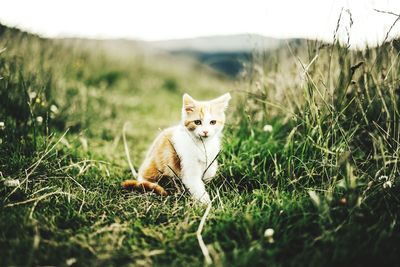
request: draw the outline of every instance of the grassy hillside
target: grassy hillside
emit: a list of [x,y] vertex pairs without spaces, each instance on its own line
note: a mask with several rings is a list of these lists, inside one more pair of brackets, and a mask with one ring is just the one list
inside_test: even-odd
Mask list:
[[[131,123],[127,134],[130,151],[136,167],[140,164],[144,151],[159,130],[179,120],[181,92],[188,92],[199,98],[209,98],[227,91],[234,93],[234,105],[230,109],[218,176],[208,187],[214,200],[202,233],[214,266],[361,265],[396,265],[400,242],[398,218],[399,210],[399,95],[400,85],[399,44],[395,42],[362,51],[352,51],[338,44],[328,45],[317,42],[293,44],[270,53],[253,54],[254,63],[246,68],[238,82],[221,79],[213,72],[189,61],[177,60],[169,56],[114,43],[87,41],[46,40],[0,26],[0,123],[0,204],[0,265],[57,265],[70,266],[127,265],[140,266],[157,265],[198,266],[206,264],[198,243],[196,232],[205,209],[192,201],[182,186],[169,185],[170,196],[162,198],[150,193],[128,192],[121,190],[119,183],[130,176],[125,158],[121,137],[122,125],[127,121]],[[263,236],[267,228],[274,229],[273,239]]]
[[175,55],[194,58],[203,64],[208,66],[232,78],[236,78],[243,68],[243,63],[248,62],[254,50],[263,50],[267,51],[274,50],[286,42],[287,40],[271,38],[254,34],[239,34],[235,35],[221,35],[204,37],[148,42],[147,46],[157,48]]
[[270,50],[278,48],[284,41],[284,40],[262,36],[263,35],[251,34],[238,34],[234,35],[222,35],[199,37],[195,38],[181,39],[167,40],[148,42],[149,46],[173,52],[182,51],[190,51],[202,53],[223,53],[246,52],[250,52],[257,48],[263,50]]

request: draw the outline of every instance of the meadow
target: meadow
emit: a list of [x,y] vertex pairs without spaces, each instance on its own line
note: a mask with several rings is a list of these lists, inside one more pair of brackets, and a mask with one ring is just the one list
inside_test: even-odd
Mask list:
[[[334,38],[331,44],[318,41],[294,40],[275,50],[257,52],[235,81],[193,61],[146,49],[137,44],[122,41],[58,40],[45,39],[0,25],[0,266],[30,266],[47,265],[70,266],[201,266],[209,264],[216,266],[392,266],[397,264],[400,251],[399,210],[399,154],[400,40],[387,41],[375,47],[353,50]],[[229,108],[218,175],[207,188],[213,198],[212,207],[205,218],[206,208],[193,201],[181,184],[166,184],[170,196],[162,198],[150,192],[124,191],[119,183],[131,177],[124,150],[123,125],[128,122],[126,138],[134,166],[138,167],[148,146],[159,130],[180,121],[181,96],[186,91],[196,98],[207,99],[230,91],[234,98]],[[205,258],[198,241],[199,224],[203,217],[205,221],[200,233],[209,253],[209,259]],[[273,235],[265,236],[266,229],[274,229]]]

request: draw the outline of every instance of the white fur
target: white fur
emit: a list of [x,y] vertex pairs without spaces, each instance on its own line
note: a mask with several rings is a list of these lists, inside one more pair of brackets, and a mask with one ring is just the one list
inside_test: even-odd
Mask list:
[[[217,169],[217,161],[216,159],[212,165],[211,163],[216,157],[220,149],[221,132],[219,132],[214,135],[204,139],[203,138],[204,146],[200,138],[194,137],[183,125],[174,126],[174,132],[172,136],[172,140],[175,149],[181,161],[182,172],[181,177],[182,181],[193,197],[203,203],[207,203],[210,202],[210,198],[205,189],[204,181],[209,181],[215,176]],[[203,173],[208,169],[207,172]]]

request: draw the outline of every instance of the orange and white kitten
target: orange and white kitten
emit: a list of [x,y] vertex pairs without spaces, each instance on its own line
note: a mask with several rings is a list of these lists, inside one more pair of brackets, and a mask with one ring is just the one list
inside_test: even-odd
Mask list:
[[173,177],[178,176],[194,198],[203,203],[210,203],[210,195],[206,192],[204,183],[209,181],[216,175],[218,164],[216,158],[220,150],[220,145],[225,119],[225,111],[231,98],[230,94],[227,93],[217,98],[209,101],[197,101],[187,94],[183,95],[182,119],[179,125],[164,130],[160,133],[151,146],[139,170],[137,181],[129,180],[123,183],[123,187],[142,187],[146,189],[151,189],[162,195],[166,195],[165,190],[156,184],[162,177],[166,176]]

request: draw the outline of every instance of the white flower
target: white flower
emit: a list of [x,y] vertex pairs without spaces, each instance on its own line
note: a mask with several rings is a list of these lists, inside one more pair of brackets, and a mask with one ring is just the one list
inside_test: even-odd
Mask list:
[[5,123],[4,122],[0,122],[0,130],[3,130],[5,127]]
[[263,131],[268,132],[272,132],[273,128],[272,125],[266,124],[265,126],[264,124]]
[[388,180],[388,176],[384,175],[380,176],[378,179],[379,181],[383,180],[387,181]]
[[391,188],[393,185],[393,179],[389,179],[391,178],[385,175],[381,175],[378,179],[378,180],[383,182],[383,184],[382,185],[384,189]]
[[387,182],[386,180],[383,184],[383,188],[385,188],[383,189],[390,188],[392,187],[392,183],[389,179]]
[[40,126],[43,122],[43,117],[42,116],[38,116],[36,119],[36,120]]
[[20,181],[17,179],[8,179],[4,181],[4,185],[7,187],[18,187],[20,185]]
[[30,99],[33,99],[37,97],[37,93],[35,92],[29,92],[28,94]]
[[269,229],[266,229],[264,233],[264,237],[266,238],[268,243],[274,243],[273,234],[274,236],[274,230],[271,228],[267,228]]
[[58,107],[55,105],[51,105],[50,108],[51,112],[56,113],[54,114],[58,113]]
[[66,260],[66,265],[69,266],[70,266],[76,263],[77,261],[77,259],[75,258],[70,258]]

